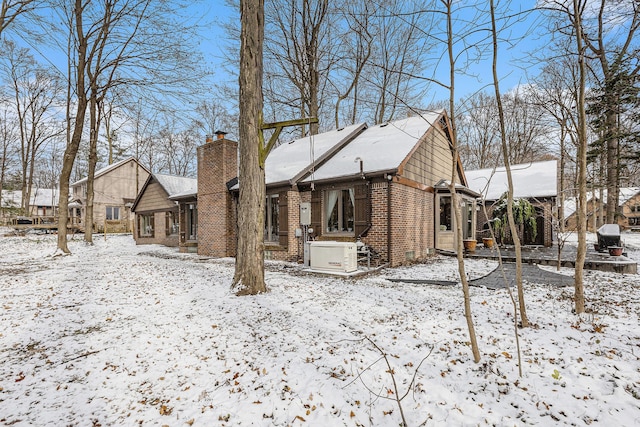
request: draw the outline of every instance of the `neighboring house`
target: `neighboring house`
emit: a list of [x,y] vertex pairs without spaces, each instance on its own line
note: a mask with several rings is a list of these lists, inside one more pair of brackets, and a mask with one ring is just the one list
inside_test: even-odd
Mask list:
[[[623,229],[629,229],[640,230],[640,187],[625,187],[620,188],[619,199],[619,206],[617,224]],[[602,203],[600,199],[599,189],[594,191],[589,191],[587,195],[587,230],[595,231],[605,222],[606,214],[607,190],[603,190]],[[577,230],[577,223],[576,204],[575,199],[565,203],[565,229],[573,231]],[[567,206],[571,207],[567,210]]]
[[622,229],[640,229],[640,187],[627,187],[625,188],[620,188],[619,201],[620,211],[620,215],[618,219],[618,223]]
[[[186,193],[197,194],[197,179],[161,174],[151,174],[147,179],[131,208],[135,215],[134,237],[137,244],[162,244],[168,246],[179,246],[181,242],[181,237],[180,223],[186,224],[184,213],[179,208],[179,203],[171,199],[175,195],[179,196]],[[180,221],[182,214],[184,219]]]
[[[103,233],[106,225],[108,232],[130,232],[133,228],[133,216],[130,209],[140,190],[149,176],[150,172],[134,158],[130,157],[101,169],[95,172],[94,180],[93,222],[92,230]],[[71,184],[70,189],[69,216],[71,225],[87,227],[85,220],[87,197],[87,177]]]
[[[475,200],[479,195],[466,187],[466,180],[459,158],[454,161],[448,116],[443,110],[370,127],[365,124],[359,124],[282,144],[272,150],[265,164],[266,197],[265,220],[265,258],[299,262],[304,254],[303,236],[309,235],[316,240],[351,241],[360,240],[374,251],[378,261],[393,266],[424,258],[438,249],[451,250],[455,249],[454,232],[455,220],[451,207],[451,195],[444,181],[450,179],[455,168],[464,218],[464,238],[475,238]],[[243,181],[237,182],[237,143],[221,137],[198,148],[198,254],[218,257],[235,256],[237,235],[236,207],[239,187]]]
[[29,212],[20,212],[22,196],[22,191],[16,191],[2,190],[0,202],[0,216],[4,219],[14,218],[18,215],[22,215],[32,217],[36,217],[43,220],[52,221],[57,214],[59,189],[49,189],[33,188],[31,192],[29,207]]
[[[535,236],[530,227],[522,227],[519,235],[522,245],[540,245],[549,246],[553,245],[556,204],[556,200],[558,192],[557,169],[557,160],[535,162],[515,165],[511,165],[511,171],[514,190],[514,199],[526,198],[534,207],[537,215]],[[508,189],[508,181],[505,167],[466,171],[468,186],[482,195],[487,209],[488,218],[492,218],[493,209],[495,204]],[[488,221],[481,208],[478,216],[477,228],[483,233],[483,237],[488,237]]]

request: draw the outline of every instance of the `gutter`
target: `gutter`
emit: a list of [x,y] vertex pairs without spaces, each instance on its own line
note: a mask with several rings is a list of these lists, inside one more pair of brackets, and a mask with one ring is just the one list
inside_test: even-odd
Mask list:
[[391,222],[391,189],[392,179],[392,175],[386,175],[391,178],[387,180],[387,243],[388,263],[391,267],[392,264],[391,243],[391,229],[392,231]]

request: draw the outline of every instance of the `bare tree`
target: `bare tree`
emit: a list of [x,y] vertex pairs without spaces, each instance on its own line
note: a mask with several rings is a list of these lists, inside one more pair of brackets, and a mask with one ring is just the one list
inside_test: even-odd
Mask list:
[[[536,88],[533,92],[533,102],[547,113],[549,127],[555,127],[558,141],[558,150],[560,159],[559,176],[558,212],[557,217],[559,233],[564,233],[564,207],[566,196],[574,194],[575,187],[566,176],[575,176],[575,153],[577,134],[577,118],[574,107],[577,103],[577,90],[576,86],[578,70],[574,63],[567,58],[560,57],[548,62],[537,80]],[[560,247],[560,238],[557,243]]]
[[[183,4],[181,0],[158,2],[150,0],[103,0],[96,2],[85,2],[77,0],[71,13],[63,2],[58,6],[66,15],[73,28],[70,62],[75,68],[74,76],[77,114],[73,134],[70,138],[65,156],[61,180],[68,180],[77,154],[84,125],[86,110],[90,106],[90,149],[88,188],[93,178],[96,161],[96,147],[102,116],[100,109],[107,94],[119,87],[127,87],[130,95],[138,89],[149,103],[152,97],[161,95],[165,102],[178,97],[186,97],[194,90],[200,75],[193,47],[192,27],[183,24],[179,12]],[[68,196],[68,183],[61,183],[60,230],[64,219],[66,225],[66,202],[64,198]],[[86,226],[88,234],[92,225],[92,190],[87,188]],[[58,249],[68,253],[65,233],[59,233]],[[85,233],[85,240],[90,241],[91,237]]]
[[579,185],[578,198],[578,246],[576,258],[574,293],[575,307],[576,313],[580,314],[584,312],[585,301],[583,277],[584,263],[586,256],[586,230],[587,208],[586,192],[587,146],[587,123],[585,105],[586,78],[585,49],[583,42],[583,32],[582,15],[588,0],[573,0],[573,9],[565,9],[575,32],[576,49],[579,72],[578,99],[577,107],[578,111],[578,181]]
[[478,363],[481,359],[474,326],[471,305],[470,291],[465,269],[463,254],[464,254],[462,220],[462,214],[456,191],[459,154],[457,141],[456,120],[455,95],[456,55],[454,48],[453,17],[453,12],[454,0],[440,0],[443,8],[446,21],[446,34],[447,52],[449,68],[449,108],[451,116],[451,127],[450,131],[452,138],[452,167],[451,178],[449,187],[451,194],[451,199],[455,217],[456,229],[456,247],[459,276],[462,284],[464,305],[464,314],[468,329],[474,363]]
[[3,101],[2,106],[2,110],[0,113],[0,204],[2,199],[2,195],[1,190],[5,188],[5,180],[9,169],[17,163],[19,136],[19,129],[16,121],[8,108],[9,107]]
[[570,1],[548,1],[545,6],[551,14],[559,34],[569,40],[572,47],[564,50],[561,54],[577,65],[576,72],[577,79],[575,89],[576,128],[575,128],[577,152],[576,160],[577,164],[576,184],[577,190],[577,223],[578,245],[576,257],[574,287],[574,294],[575,312],[579,314],[584,312],[585,304],[583,271],[586,254],[587,206],[587,169],[588,129],[586,111],[586,87],[588,68],[586,53],[588,48],[585,44],[585,28],[583,22],[583,18],[591,1],[587,0],[572,0]]
[[[349,31],[342,35],[338,56],[343,59],[335,64],[335,77],[340,76],[340,79],[334,77],[330,80],[329,84],[335,87],[336,95],[334,120],[337,129],[343,124],[355,124],[358,116],[358,107],[360,103],[362,75],[364,69],[369,65],[371,54],[374,48],[373,41],[375,32],[372,28],[372,18],[375,8],[374,2],[364,2],[352,1],[346,2],[341,11],[348,26]],[[343,120],[341,120],[341,103],[348,100],[351,102],[351,107]],[[341,82],[348,82],[344,87],[339,86]]]
[[220,103],[212,101],[201,101],[196,108],[197,115],[195,119],[195,127],[206,135],[212,135],[217,131],[222,131],[231,134],[237,135],[237,117],[235,117]]
[[197,133],[192,129],[179,131],[168,126],[159,132],[156,139],[159,144],[159,150],[162,156],[162,165],[157,170],[164,171],[171,175],[186,176],[195,175],[195,168],[196,152],[198,137]]
[[17,17],[34,9],[39,2],[36,0],[2,0],[0,4],[0,37],[7,27],[12,24]]
[[262,88],[264,26],[264,0],[240,0],[241,20],[240,76],[239,80],[240,90],[239,105],[240,109],[239,126],[240,152],[240,189],[238,207],[238,243],[235,270],[232,287],[238,295],[256,294],[268,291],[264,280],[264,220],[265,186],[264,159],[260,159],[264,143],[261,130],[263,101]]
[[401,112],[406,112],[401,107],[408,105],[414,105],[420,101],[419,97],[423,94],[414,87],[415,79],[411,76],[419,76],[422,71],[422,65],[421,56],[426,52],[429,45],[422,37],[420,30],[424,25],[421,21],[423,11],[414,11],[407,13],[404,9],[405,5],[400,3],[383,1],[380,6],[385,10],[382,19],[378,20],[378,28],[373,40],[374,48],[371,61],[373,62],[372,70],[365,75],[371,88],[367,94],[373,102],[373,118],[375,123],[381,123],[392,120]]
[[[269,84],[275,84],[274,91],[268,91],[272,96],[270,100],[272,109],[283,104],[297,112],[296,116],[307,117],[319,117],[323,97],[322,94],[327,84],[327,79],[335,64],[335,42],[330,33],[331,23],[330,16],[332,3],[327,0],[289,0],[285,1],[267,0],[265,13],[269,16],[269,27],[265,44],[265,52],[269,60],[265,61],[269,68],[267,80],[279,80],[295,88],[294,97],[289,99],[283,99],[279,84],[270,81]],[[312,124],[309,129],[312,134],[318,133],[318,124]]]
[[520,164],[535,161],[550,153],[546,137],[549,131],[543,119],[544,111],[531,102],[533,89],[518,88],[500,96],[503,109],[508,150],[508,157],[511,164]]
[[522,269],[521,244],[513,214],[514,199],[513,196],[513,183],[511,173],[505,119],[499,83],[499,77],[497,71],[498,41],[498,31],[495,11],[494,0],[490,0],[491,16],[491,33],[493,49],[493,59],[492,68],[495,96],[497,103],[499,122],[500,137],[502,148],[503,159],[508,183],[507,196],[507,216],[512,239],[514,244],[516,263],[516,275],[515,279],[518,293],[518,298],[520,313],[522,327],[528,327],[528,321],[522,281]]
[[20,160],[22,179],[22,195],[21,208],[25,215],[29,215],[30,209],[31,192],[37,159],[48,142],[62,133],[62,129],[56,117],[56,112],[62,89],[60,82],[57,77],[38,65],[27,49],[19,48],[12,42],[7,41],[1,46],[6,53],[6,62],[2,61],[1,68],[6,79],[11,86],[13,92],[14,110],[19,129],[20,141]]
[[[84,24],[84,6],[81,0],[76,0],[72,11],[66,10],[71,37],[75,42],[75,56],[67,59],[71,70],[71,64],[75,64],[75,73],[76,111],[72,133],[68,135],[68,139],[64,154],[60,178],[58,234],[57,249],[66,254],[70,253],[67,242],[67,234],[69,183],[74,163],[82,137],[87,106],[87,95],[85,83],[85,77],[89,48],[89,41]],[[71,124],[69,107],[67,113],[67,123]],[[69,98],[68,105],[71,103]]]
[[499,165],[498,163],[500,149],[497,136],[498,132],[497,114],[497,110],[495,97],[489,95],[484,92],[479,92],[466,99],[466,113],[460,117],[459,141],[461,142],[460,147],[463,163],[467,169],[478,169],[491,168]]

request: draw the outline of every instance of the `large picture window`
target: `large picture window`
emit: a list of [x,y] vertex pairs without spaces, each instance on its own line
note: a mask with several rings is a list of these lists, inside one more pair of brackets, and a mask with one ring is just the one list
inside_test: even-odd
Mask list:
[[268,195],[266,199],[265,208],[265,222],[264,239],[268,242],[279,242],[279,198],[277,194],[275,195]]
[[120,220],[120,207],[114,206],[107,206],[106,209],[106,220]]
[[332,190],[326,192],[325,207],[325,229],[327,233],[353,232],[354,228],[354,213],[355,197],[353,188],[348,189]]
[[154,214],[144,214],[138,216],[138,233],[140,237],[154,237]]

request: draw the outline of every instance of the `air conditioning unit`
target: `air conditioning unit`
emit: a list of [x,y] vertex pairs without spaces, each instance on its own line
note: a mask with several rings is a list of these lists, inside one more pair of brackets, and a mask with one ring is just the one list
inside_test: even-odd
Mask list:
[[350,242],[322,241],[315,241],[310,243],[310,267],[314,270],[349,273],[357,270],[357,258],[356,243]]

